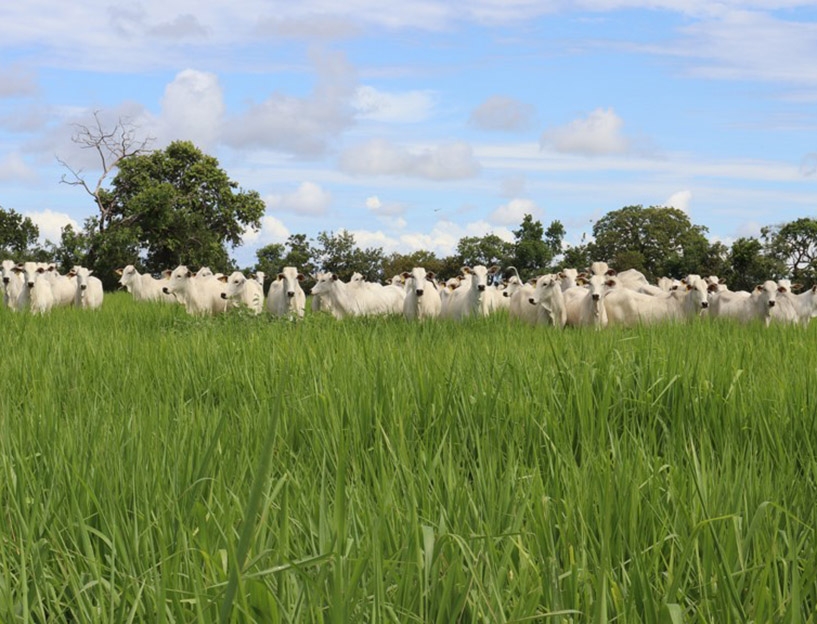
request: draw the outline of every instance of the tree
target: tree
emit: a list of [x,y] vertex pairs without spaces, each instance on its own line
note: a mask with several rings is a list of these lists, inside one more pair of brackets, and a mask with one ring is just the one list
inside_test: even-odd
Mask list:
[[457,246],[457,255],[461,266],[471,266],[482,265],[489,267],[494,265],[505,266],[512,264],[514,253],[514,244],[505,241],[495,234],[488,234],[482,237],[465,237],[460,239]]
[[89,239],[87,235],[82,232],[77,232],[70,223],[61,229],[61,236],[59,245],[51,244],[51,255],[59,270],[64,273],[70,270],[73,266],[78,265],[86,266],[89,247]]
[[255,251],[257,260],[251,271],[256,272],[260,271],[264,272],[268,279],[275,279],[275,277],[284,265],[282,261],[285,254],[285,246],[280,243],[273,243],[262,247]]
[[9,257],[18,261],[27,259],[36,246],[39,235],[39,229],[29,217],[25,217],[14,210],[0,207],[0,253],[1,259]]
[[134,155],[119,161],[119,170],[105,199],[109,207],[107,227],[92,221],[98,236],[92,240],[92,248],[97,258],[113,252],[112,245],[126,248],[133,262],[140,256],[147,271],[156,272],[181,264],[196,266],[209,266],[214,270],[227,272],[234,268],[226,247],[239,245],[247,228],[258,230],[265,206],[258,193],[240,189],[219,166],[216,159],[203,153],[190,142],[178,141],[170,144],[166,149],[143,155]]
[[369,248],[362,250],[356,246],[354,235],[346,230],[342,230],[339,234],[320,232],[317,238],[318,246],[315,251],[315,257],[318,268],[335,273],[342,281],[348,281],[354,272],[360,272],[368,281],[381,281],[385,278],[382,269],[384,258],[382,248]]
[[405,272],[409,272],[415,267],[421,267],[436,274],[441,274],[444,268],[443,262],[432,252],[424,250],[419,250],[409,254],[393,253],[384,259],[383,269],[384,273],[387,278]]
[[282,266],[292,266],[298,268],[300,272],[307,276],[312,275],[316,269],[314,258],[316,253],[305,234],[293,234],[288,237],[286,244],[288,250],[282,261]]
[[81,169],[74,169],[66,162],[58,158],[58,162],[69,171],[70,176],[64,174],[61,179],[61,183],[81,187],[94,198],[98,211],[98,218],[94,223],[98,233],[104,233],[115,206],[103,185],[110,173],[126,159],[147,152],[148,146],[154,139],[149,137],[140,140],[136,138],[138,128],[128,118],[120,118],[111,130],[105,129],[98,110],[94,111],[94,125],[74,124],[75,132],[71,140],[82,149],[93,150],[98,154],[102,171],[95,183],[89,183],[85,178]]
[[603,260],[619,271],[634,267],[643,272],[649,281],[653,281],[662,275],[678,276],[697,271],[710,246],[706,237],[707,228],[691,224],[687,215],[676,208],[653,206],[646,209],[639,205],[626,207],[606,214],[594,224],[593,229],[595,240],[589,247],[594,260]]
[[776,226],[769,226],[761,229],[761,236],[763,240],[766,254],[780,263],[785,275],[793,281],[808,287],[812,286],[817,280],[817,219],[809,218],[801,218],[794,221]]
[[778,261],[763,254],[763,245],[758,239],[751,237],[742,237],[733,242],[729,255],[729,264],[730,268],[723,277],[731,290],[751,290],[757,285],[762,283],[766,280],[776,278],[782,267]]
[[525,280],[543,271],[544,267],[549,265],[554,255],[552,249],[544,240],[544,228],[540,220],[534,221],[531,214],[525,214],[519,228],[513,231],[515,238],[513,257],[511,262]]

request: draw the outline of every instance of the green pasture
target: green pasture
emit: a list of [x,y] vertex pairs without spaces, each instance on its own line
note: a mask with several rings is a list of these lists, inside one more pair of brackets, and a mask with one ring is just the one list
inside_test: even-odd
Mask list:
[[297,323],[239,314],[207,319],[189,318],[179,306],[137,304],[121,293],[108,296],[100,312],[59,309],[41,318],[0,309],[0,622],[417,622],[670,622],[816,622],[817,615],[817,328],[702,323],[623,330],[552,330],[515,325],[504,315],[463,323],[407,324],[402,318],[337,320],[317,314]]

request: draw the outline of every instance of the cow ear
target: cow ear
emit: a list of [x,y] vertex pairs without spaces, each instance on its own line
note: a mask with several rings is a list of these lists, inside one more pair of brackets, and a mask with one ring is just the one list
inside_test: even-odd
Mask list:
[[426,274],[426,279],[432,281],[435,279],[436,275],[434,272],[430,271],[429,270]]
[[283,280],[284,278],[284,274],[282,273],[278,273],[277,278],[277,280]]
[[220,282],[227,283],[228,279],[229,278],[225,275],[222,275],[217,278]]
[[500,269],[500,267],[496,265],[495,265],[491,267],[490,267],[487,272],[488,274],[493,275],[499,271]]
[[605,274],[606,275],[610,277],[613,277],[617,275],[617,272],[614,270],[616,269],[609,268]]
[[755,288],[754,290],[758,292],[762,291],[762,285],[758,284]]
[[338,276],[337,275],[333,273],[331,276],[332,281],[336,281],[338,280]]
[[123,270],[122,268],[118,268],[114,271],[116,275],[120,276],[123,274]]
[[605,282],[605,285],[610,288],[611,288],[615,287],[617,283],[615,280],[611,279]]
[[298,273],[296,277],[296,279],[300,282],[304,281],[306,279],[304,274],[300,273]]
[[467,266],[463,266],[461,269],[461,273],[464,275],[470,275],[472,272],[471,268]]
[[172,273],[172,270],[168,269],[164,269],[166,270],[162,271],[162,275],[164,278],[165,279],[169,279]]
[[186,277],[190,278],[194,277],[194,274],[190,271],[188,270],[186,274]]
[[799,290],[803,288],[802,284],[796,283],[791,285],[791,289],[794,290]]
[[406,271],[400,274],[403,279],[408,279],[411,275],[411,273]]

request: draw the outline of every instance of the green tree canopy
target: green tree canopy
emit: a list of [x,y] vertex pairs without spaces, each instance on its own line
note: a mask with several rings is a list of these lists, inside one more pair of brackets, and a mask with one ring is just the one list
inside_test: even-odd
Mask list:
[[341,280],[348,281],[354,272],[359,272],[369,281],[380,281],[384,279],[383,268],[384,256],[382,248],[368,248],[363,250],[358,247],[355,241],[354,235],[346,230],[342,230],[337,234],[330,232],[321,232],[317,237],[317,245],[314,256],[317,268],[335,273]]
[[14,210],[0,207],[0,253],[1,259],[9,258],[18,261],[26,259],[34,252],[39,236],[39,229],[29,217],[25,217]]
[[419,250],[409,254],[393,253],[385,258],[383,268],[386,279],[407,271],[411,271],[415,267],[422,267],[429,271],[439,275],[445,268],[443,262],[432,252],[424,250]]
[[592,259],[605,261],[618,271],[635,268],[643,272],[651,282],[663,275],[676,277],[698,271],[709,248],[705,227],[691,224],[687,215],[676,208],[656,206],[647,208],[637,205],[610,212],[605,215],[594,224],[593,233],[595,240],[590,246]]
[[764,241],[765,253],[779,263],[785,275],[794,281],[808,287],[817,283],[817,219],[811,218],[801,218],[781,225],[762,228],[761,235]]
[[736,240],[731,246],[728,263],[729,269],[723,277],[731,290],[750,290],[765,280],[779,277],[782,268],[779,262],[763,253],[763,245],[758,239],[751,237],[744,237]]
[[189,141],[176,141],[163,150],[132,156],[121,161],[110,191],[103,202],[111,207],[107,228],[91,243],[97,257],[109,255],[123,245],[136,255],[130,259],[133,263],[141,256],[145,270],[156,272],[182,264],[198,267],[208,265],[214,270],[227,272],[233,267],[226,247],[239,245],[247,228],[259,229],[265,205],[257,192],[242,190],[220,167],[216,159],[203,153]]
[[482,265],[489,267],[494,265],[507,266],[512,263],[514,256],[514,244],[505,241],[495,234],[488,234],[482,237],[465,237],[460,239],[457,246],[457,255],[461,266],[471,266]]

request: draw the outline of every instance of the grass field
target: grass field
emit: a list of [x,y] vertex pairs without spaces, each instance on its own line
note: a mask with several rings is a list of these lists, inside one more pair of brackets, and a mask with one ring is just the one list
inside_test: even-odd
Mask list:
[[295,323],[239,315],[205,320],[187,317],[180,307],[140,305],[117,293],[97,313],[58,309],[43,318],[0,311],[0,621],[63,622],[690,622],[817,622],[817,328],[743,327],[725,322],[628,330],[554,332],[510,324],[506,315],[472,322],[410,325],[399,319],[336,320],[316,315]]

